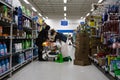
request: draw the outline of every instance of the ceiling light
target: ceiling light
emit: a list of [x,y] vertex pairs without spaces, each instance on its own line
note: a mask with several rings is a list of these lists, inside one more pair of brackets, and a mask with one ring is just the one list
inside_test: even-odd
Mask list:
[[38,15],[41,16],[42,16],[40,12]]
[[63,0],[63,1],[66,5],[67,1],[67,0]]
[[94,11],[94,9],[91,9],[91,11]]
[[27,4],[31,4],[27,1],[29,0],[22,0]]
[[33,11],[37,12],[37,10],[33,7],[32,6]]
[[65,16],[68,14],[64,13],[64,17]]
[[80,18],[83,19],[83,17]]
[[48,17],[45,18],[48,19]]
[[103,1],[104,0],[99,0],[98,3],[102,3]]
[[45,20],[44,16],[43,19],[44,20]]
[[66,5],[65,7],[64,5],[64,11],[68,10],[67,9]]
[[89,16],[91,14],[89,13],[85,16]]
[[64,17],[64,20],[66,20],[66,17]]

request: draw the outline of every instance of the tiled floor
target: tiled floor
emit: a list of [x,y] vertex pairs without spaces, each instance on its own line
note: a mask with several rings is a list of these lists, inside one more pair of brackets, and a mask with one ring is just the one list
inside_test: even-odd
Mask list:
[[[96,67],[92,65],[88,66],[79,66],[73,65],[73,62],[58,63],[52,62],[40,62],[36,61],[28,65],[21,70],[15,74],[14,74],[12,78],[8,79],[9,80],[110,80],[106,78]],[[68,48],[69,49],[68,51],[71,56],[73,57],[71,58],[74,58],[73,54],[74,50],[74,47],[73,49],[70,45]]]

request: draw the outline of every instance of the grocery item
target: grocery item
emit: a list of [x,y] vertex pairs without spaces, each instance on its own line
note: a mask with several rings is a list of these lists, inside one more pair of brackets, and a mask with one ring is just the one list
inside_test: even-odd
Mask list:
[[4,56],[4,48],[2,43],[0,43],[0,56]]

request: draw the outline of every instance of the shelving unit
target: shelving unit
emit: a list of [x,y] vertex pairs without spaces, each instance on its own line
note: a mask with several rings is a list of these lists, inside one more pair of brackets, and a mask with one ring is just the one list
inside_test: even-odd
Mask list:
[[[21,68],[29,63],[30,63],[34,60],[37,59],[38,55],[34,55],[33,51],[37,50],[37,48],[34,44],[34,42],[37,36],[37,26],[35,22],[33,22],[32,17],[28,16],[24,14],[22,14],[24,18],[30,21],[29,25],[30,23],[30,26],[29,27],[23,26],[23,29],[21,30],[16,29],[18,28],[18,25],[14,22],[13,21],[12,17],[11,19],[1,16],[0,17],[0,26],[2,26],[3,30],[4,33],[9,35],[5,36],[0,36],[0,42],[3,41],[7,44],[8,54],[3,56],[0,56],[0,62],[5,59],[8,59],[9,61],[9,70],[5,71],[4,72],[0,74],[0,80],[8,76],[10,76],[11,77],[14,72]],[[24,41],[24,45],[25,43],[29,46],[25,47],[27,46],[25,44],[24,48],[22,47],[22,49],[16,50],[18,51],[14,50],[15,44],[20,43],[21,43],[21,44],[23,47],[22,41],[23,43]],[[19,63],[20,62],[15,62],[14,64],[14,57],[18,58],[17,57],[21,54],[24,55],[24,61],[23,61]],[[7,6],[8,10],[9,8],[12,13],[13,13],[13,8],[15,7],[13,7],[9,4],[1,0],[0,1],[0,5],[4,5]],[[26,33],[26,36],[21,34]],[[19,34],[19,35],[17,34],[18,32]],[[1,12],[0,14],[2,14]],[[34,37],[33,35],[34,33]],[[9,41],[9,45],[8,43]],[[29,52],[30,50],[30,54]]]
[[107,77],[111,80],[120,80],[120,77],[118,76],[116,77],[113,72],[108,72],[106,71],[104,66],[100,66],[97,60],[98,59],[92,58],[94,57],[89,56],[89,58],[93,64],[94,65]]
[[[119,11],[120,13],[120,9],[116,10],[118,9],[115,8],[119,3],[114,2],[113,0],[113,4],[112,3],[112,1],[110,5],[109,3],[105,4],[103,4],[105,3],[96,5],[98,6],[94,14],[94,10],[92,13],[91,11],[91,15],[90,18],[94,19],[94,17],[99,16],[101,16],[101,21],[99,20],[98,19],[99,27],[96,25],[95,24],[96,28],[95,26],[96,30],[92,33],[95,33],[94,35],[91,35],[91,43],[92,41],[93,45],[91,45],[91,54],[88,56],[89,58],[96,67],[105,75],[111,80],[120,80],[120,75],[115,71],[119,71],[120,70],[117,64],[117,60],[118,61],[120,60],[119,57],[119,49],[120,48],[116,47],[114,49],[113,44],[117,42],[120,43],[118,38],[120,38],[120,18],[119,18],[120,16]],[[100,31],[99,32],[95,31],[97,30],[98,27]],[[112,9],[110,7],[112,6],[112,8],[114,4],[114,9]],[[109,11],[109,10],[113,10],[114,11]],[[96,14],[97,9],[98,11]],[[116,5],[115,7],[115,3],[116,3]],[[94,32],[97,32],[97,35],[96,33]],[[102,11],[100,10],[103,9]],[[103,14],[104,11],[104,16]],[[89,16],[88,19],[89,21]],[[115,68],[116,66],[116,70]],[[104,6],[101,6],[102,5]],[[104,7],[105,6],[107,7]]]

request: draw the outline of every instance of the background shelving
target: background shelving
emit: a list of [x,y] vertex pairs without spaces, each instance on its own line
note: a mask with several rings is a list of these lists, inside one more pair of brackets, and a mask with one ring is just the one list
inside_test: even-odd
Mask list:
[[[17,17],[19,16],[15,13],[17,12],[17,13],[19,12],[15,11],[16,9],[8,3],[3,1],[4,0],[0,0],[0,41],[2,44],[2,46],[4,42],[6,45],[7,46],[3,48],[4,49],[2,50],[7,49],[7,54],[2,56],[0,54],[0,68],[3,67],[1,68],[5,69],[2,73],[0,70],[0,79],[3,79],[4,77],[12,75],[12,73],[13,73],[17,70],[29,63],[31,62],[38,57],[37,50],[37,48],[34,43],[35,43],[35,40],[37,36],[37,27],[36,22],[32,20],[32,17],[27,15],[23,13],[21,19],[22,17],[22,24],[23,22],[22,27],[20,31],[18,27],[18,22],[16,18]],[[7,9],[6,10],[2,9],[3,7]],[[1,49],[1,43],[0,46],[0,52],[2,48]],[[3,10],[5,11],[2,11]]]

